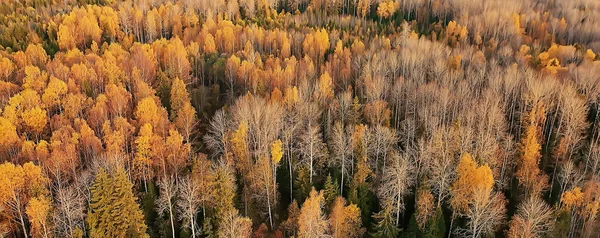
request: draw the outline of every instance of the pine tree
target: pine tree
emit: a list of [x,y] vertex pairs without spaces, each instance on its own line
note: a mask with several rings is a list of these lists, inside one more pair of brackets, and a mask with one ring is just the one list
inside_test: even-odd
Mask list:
[[308,196],[312,187],[312,186],[309,180],[309,172],[307,168],[303,166],[297,170],[297,176],[294,181],[294,190],[295,198],[298,202],[299,203],[303,203],[304,201]]
[[339,186],[336,179],[336,181],[332,181],[331,175],[328,175],[324,186],[324,196],[325,206],[328,210],[330,207],[336,198],[336,197],[340,196],[339,187]]
[[433,217],[431,218],[427,224],[426,228],[420,233],[422,233],[424,238],[433,238],[442,237],[445,235],[446,231],[446,225],[443,212],[441,208],[437,208],[435,213]]
[[378,213],[373,216],[374,219],[379,220],[375,226],[375,233],[372,234],[372,237],[377,238],[393,238],[398,237],[399,233],[399,228],[395,224],[392,216],[392,212],[388,209],[387,209]]
[[96,177],[91,189],[91,201],[86,222],[89,230],[89,234],[91,238],[100,237],[149,237],[146,233],[146,226],[144,222],[144,216],[137,203],[132,191],[132,184],[127,177],[125,171],[119,169],[114,175],[110,175],[102,168]]

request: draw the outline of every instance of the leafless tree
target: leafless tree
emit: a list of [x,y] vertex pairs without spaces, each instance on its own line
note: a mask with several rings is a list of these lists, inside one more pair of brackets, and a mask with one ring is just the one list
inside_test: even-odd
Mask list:
[[71,187],[65,188],[57,188],[56,193],[56,212],[54,213],[53,220],[57,234],[64,237],[72,237],[76,229],[84,230],[85,204],[85,197],[75,189]]
[[371,167],[374,167],[376,172],[379,172],[380,158],[383,165],[382,171],[386,166],[387,158],[390,151],[395,148],[398,140],[395,129],[387,127],[381,125],[377,125],[371,128],[372,139],[370,142],[368,151],[372,154],[368,157],[376,159],[372,163]]
[[156,208],[157,213],[161,215],[168,211],[169,220],[170,220],[172,234],[173,238],[175,238],[175,222],[174,224],[175,216],[175,211],[176,207],[175,200],[178,192],[177,189],[178,188],[173,178],[165,176],[166,177],[162,177],[158,183],[160,190],[159,196],[155,203],[156,203]]
[[196,233],[198,229],[196,222],[196,215],[201,205],[200,197],[201,189],[198,187],[196,182],[192,180],[193,176],[187,176],[179,178],[178,183],[177,182],[178,198],[176,201],[177,213],[181,215],[179,218],[183,221],[183,227],[190,229],[192,233],[192,237],[197,237]]
[[211,157],[216,158],[224,153],[224,142],[226,135],[227,131],[230,127],[231,123],[228,115],[224,109],[219,109],[215,114],[210,122],[210,125],[208,131],[204,137],[204,142],[207,147],[211,152]]
[[343,194],[345,180],[347,179],[348,173],[348,165],[352,164],[351,149],[351,135],[352,131],[349,127],[345,129],[343,123],[338,121],[334,125],[332,135],[330,138],[330,143],[333,160],[331,160],[333,165],[340,166],[341,175],[340,188],[340,194]]
[[455,230],[455,234],[460,237],[470,237],[475,238],[484,236],[489,234],[493,234],[502,223],[504,221],[506,212],[506,203],[504,197],[501,193],[484,191],[485,190],[476,190],[474,194],[474,200],[469,204],[468,209],[465,215],[468,219],[467,228],[459,228]]
[[396,213],[395,221],[397,226],[400,221],[400,214],[404,207],[403,198],[410,190],[415,181],[415,174],[412,174],[413,168],[408,159],[397,152],[392,152],[390,166],[384,168],[381,183],[377,192],[379,198],[385,207],[390,207],[392,211]]
[[532,197],[518,206],[516,215],[514,215],[510,223],[510,228],[507,233],[507,237],[543,237],[552,231],[554,223],[554,216],[553,211],[549,205],[548,205],[542,200],[536,197]]

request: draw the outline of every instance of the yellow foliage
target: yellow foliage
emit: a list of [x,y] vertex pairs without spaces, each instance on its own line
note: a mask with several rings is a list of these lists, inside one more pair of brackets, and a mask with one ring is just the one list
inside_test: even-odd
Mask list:
[[477,193],[482,192],[480,193],[489,195],[491,192],[494,184],[494,180],[492,172],[488,165],[478,166],[469,153],[463,154],[459,163],[456,169],[457,174],[457,178],[454,182],[452,188],[452,195],[451,206],[459,212],[466,212],[468,208],[468,204],[474,200]]
[[596,54],[590,49],[588,49],[585,54],[585,59],[589,61],[594,61],[595,57],[596,59]]
[[324,100],[329,100],[334,97],[333,82],[331,76],[326,72],[321,75],[319,79],[318,90],[318,96],[321,100],[326,101]]
[[29,202],[26,208],[26,213],[31,223],[31,235],[34,237],[47,237],[50,228],[48,226],[48,219],[50,218],[51,204],[50,199],[44,196],[39,197],[41,198],[32,198]]
[[283,155],[282,144],[281,140],[277,140],[273,142],[271,146],[271,159],[273,163],[274,164],[278,164],[282,158]]
[[381,18],[389,18],[397,11],[399,6],[399,2],[390,0],[385,1],[381,2],[380,2],[377,9],[377,15]]
[[42,101],[47,108],[60,105],[61,104],[61,100],[67,93],[67,87],[66,83],[59,79],[53,76],[51,76],[48,85],[44,91],[43,95],[42,96]]
[[36,134],[40,134],[46,126],[48,118],[47,117],[46,110],[41,109],[39,106],[37,106],[29,110],[23,112],[22,117],[25,124],[32,132]]
[[451,68],[456,70],[460,69],[461,66],[462,56],[461,54],[457,54],[449,59],[449,64]]
[[579,206],[583,203],[584,194],[581,189],[580,187],[575,187],[575,188],[569,191],[564,192],[561,197],[561,201],[567,208],[568,209],[572,208],[574,206]]

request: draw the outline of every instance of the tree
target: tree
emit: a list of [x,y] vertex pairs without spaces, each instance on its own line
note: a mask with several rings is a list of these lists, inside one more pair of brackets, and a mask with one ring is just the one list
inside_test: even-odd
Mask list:
[[178,199],[176,201],[176,209],[178,214],[181,214],[180,219],[183,220],[183,228],[188,228],[191,230],[193,238],[197,237],[196,233],[199,229],[196,223],[196,215],[202,204],[201,201],[201,189],[198,185],[200,184],[194,180],[194,176],[185,176],[187,177],[180,178],[177,184],[178,195]]
[[464,153],[456,169],[457,173],[457,177],[452,186],[452,197],[450,203],[456,214],[465,216],[470,219],[467,223],[468,229],[459,228],[456,232],[461,236],[479,237],[485,234],[492,234],[504,219],[506,209],[504,197],[501,194],[492,192],[494,181],[491,169],[487,165],[479,166],[471,157],[469,153]]
[[333,130],[330,143],[332,148],[332,152],[334,156],[332,161],[334,165],[340,166],[341,177],[340,184],[340,194],[343,194],[344,185],[347,174],[349,174],[348,167],[352,162],[351,153],[352,155],[350,137],[351,129],[344,130],[343,124],[339,122],[336,122],[333,128]]
[[402,156],[395,154],[392,157],[392,165],[387,168],[383,173],[380,186],[378,191],[378,195],[384,207],[390,207],[392,212],[396,213],[395,220],[396,227],[400,222],[400,214],[404,207],[403,204],[403,198],[410,190],[410,188],[414,182],[414,175],[411,175],[412,167],[408,160]]
[[542,200],[536,197],[533,197],[518,206],[517,213],[510,222],[510,227],[507,233],[507,237],[542,237],[550,233],[553,229],[554,215],[552,209]]
[[100,169],[93,184],[90,189],[91,197],[86,223],[89,229],[89,233],[90,237],[149,237],[146,233],[146,226],[144,223],[144,216],[136,201],[136,197],[133,195],[132,186],[124,170],[119,169],[111,175],[103,169]]
[[315,93],[320,102],[324,104],[330,102],[334,95],[333,81],[331,77],[328,72],[324,72],[319,78],[318,84],[317,86],[317,90]]
[[379,3],[379,5],[377,9],[377,14],[381,19],[386,18],[390,18],[397,10],[399,6],[399,2],[395,1],[387,0],[389,1],[384,1]]
[[347,206],[345,200],[339,195],[335,200],[329,216],[330,232],[331,230],[332,237],[337,238],[347,237],[351,238],[355,238],[362,237],[365,230],[364,228],[361,228],[361,215],[360,210],[355,204],[351,204]]
[[[0,208],[10,221],[19,225],[24,236],[28,237],[29,233],[27,229],[26,211],[26,207],[32,199],[40,199],[48,194],[46,187],[49,180],[42,172],[42,169],[30,162],[23,164],[23,166],[17,165],[7,162],[0,164]],[[43,233],[43,231],[36,230],[37,234]],[[43,214],[34,214],[38,216]],[[41,222],[41,220],[37,220],[36,222]],[[41,216],[36,217],[41,219]]]
[[158,214],[163,215],[166,211],[169,218],[173,238],[175,238],[175,212],[176,206],[175,201],[178,192],[178,188],[175,183],[175,180],[169,176],[164,176],[160,178],[158,183],[160,190],[158,199],[155,202],[156,204],[155,208]]
[[252,221],[246,217],[242,217],[238,215],[238,209],[230,209],[225,213],[218,230],[218,237],[223,238],[235,238],[250,237],[252,232]]
[[147,97],[138,102],[134,115],[137,120],[140,126],[145,125],[143,124],[149,123],[154,128],[156,132],[162,134],[166,124],[168,122],[166,110],[162,107],[160,105],[155,98],[151,97]]
[[85,225],[84,223],[86,202],[82,193],[75,187],[57,188],[56,195],[56,201],[53,220],[59,236],[68,237],[77,237],[76,234],[77,230],[82,231]]
[[16,126],[9,120],[4,117],[0,117],[0,153],[9,155],[6,157],[14,157],[16,154],[16,149],[20,139],[18,135],[16,130]]
[[131,113],[131,105],[132,97],[130,93],[124,87],[113,84],[109,84],[106,88],[106,96],[108,100],[108,104],[109,112],[112,117],[128,117]]
[[193,162],[192,167],[192,173],[190,176],[190,181],[194,184],[190,185],[197,188],[199,195],[194,197],[194,199],[198,199],[198,201],[203,209],[203,217],[205,217],[206,211],[209,207],[210,208],[215,205],[215,201],[216,191],[214,188],[216,185],[214,165],[210,160],[208,160],[204,154],[200,154]]
[[27,205],[26,212],[31,224],[31,233],[32,237],[42,237],[46,238],[51,236],[51,229],[49,219],[50,219],[51,205],[51,201],[46,196],[42,196],[39,198],[32,198]]
[[378,221],[374,228],[375,232],[372,235],[372,237],[379,238],[383,238],[398,237],[399,233],[399,228],[395,225],[393,220],[392,213],[389,209],[385,209],[374,215],[374,218]]
[[415,206],[416,208],[415,215],[416,221],[418,226],[421,231],[425,230],[426,226],[434,214],[435,206],[434,202],[434,198],[430,191],[426,189],[418,189],[416,196],[416,202]]
[[301,210],[300,214],[298,218],[298,224],[299,228],[298,233],[298,237],[303,238],[311,238],[322,237],[326,236],[328,229],[328,224],[323,211],[323,196],[322,192],[318,192],[313,188],[309,196],[303,204]]
[[173,120],[178,116],[177,112],[178,112],[183,108],[185,104],[190,103],[189,94],[187,91],[186,87],[184,82],[178,78],[175,78],[172,83],[170,94],[171,117],[169,117]]
[[42,132],[46,126],[48,119],[46,110],[42,109],[38,106],[35,107],[29,110],[24,111],[22,115],[23,121],[25,125],[35,136],[39,136]]
[[152,170],[153,162],[152,157],[153,159],[154,153],[153,155],[152,145],[155,139],[155,135],[153,134],[152,127],[148,122],[140,128],[138,137],[135,141],[135,155],[133,159],[131,171],[132,176],[135,181],[143,181],[145,187],[147,187],[146,183],[152,178],[154,174]]
[[288,207],[287,211],[288,217],[281,225],[281,229],[285,232],[286,235],[295,237],[297,233],[298,229],[298,218],[300,214],[300,209],[296,200],[293,200]]
[[519,144],[520,160],[517,167],[516,176],[526,195],[530,196],[538,196],[547,186],[547,178],[540,169],[539,166],[541,156],[540,152],[541,146],[539,142],[540,134],[539,122],[545,116],[543,104],[541,102],[536,104],[534,108],[529,113],[527,118],[525,119],[526,127],[521,140]]
[[211,157],[217,157],[221,155],[225,152],[225,144],[227,131],[230,125],[230,121],[226,112],[222,109],[216,111],[210,123],[208,131],[203,138],[204,143],[210,150],[212,152]]
[[332,179],[331,175],[328,175],[326,179],[325,184],[323,190],[325,207],[329,210],[338,196],[341,196],[337,181],[332,181]]
[[175,126],[178,130],[184,137],[187,143],[193,143],[194,139],[192,138],[192,134],[194,130],[196,125],[198,124],[198,120],[196,116],[196,111],[190,102],[184,104],[182,108],[177,111],[177,116],[174,122]]
[[269,224],[272,229],[274,228],[273,223],[273,215],[277,202],[277,184],[275,178],[274,170],[271,166],[271,162],[269,158],[265,157],[260,157],[256,162],[251,172],[250,172],[252,177],[251,182],[251,189],[254,201],[258,208],[263,208],[266,204],[267,215],[268,213]]
[[313,177],[316,173],[317,166],[320,165],[320,159],[325,156],[325,147],[322,141],[321,136],[320,127],[315,125],[311,125],[309,122],[306,129],[306,133],[301,136],[300,141],[300,148],[302,155],[302,162],[306,164],[309,169],[309,173],[310,177],[309,181],[312,183]]
[[45,107],[52,109],[56,107],[60,107],[62,104],[62,102],[67,93],[67,87],[66,83],[59,79],[53,76],[51,76],[48,84],[42,95],[42,101]]

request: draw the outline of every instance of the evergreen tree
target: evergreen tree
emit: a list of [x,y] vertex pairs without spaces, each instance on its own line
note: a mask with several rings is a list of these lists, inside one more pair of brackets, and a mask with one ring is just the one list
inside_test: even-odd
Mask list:
[[399,236],[399,228],[395,226],[394,220],[393,220],[391,211],[387,209],[373,215],[374,219],[378,220],[377,224],[376,224],[374,229],[375,231],[372,235],[372,237],[377,238],[393,238]]
[[441,208],[437,208],[435,214],[428,222],[426,227],[424,231],[421,231],[422,235],[422,237],[427,238],[431,238],[444,237],[446,232],[446,226],[443,212]]
[[299,168],[297,172],[297,176],[294,181],[294,185],[295,189],[294,190],[295,198],[299,204],[303,203],[304,201],[309,195],[312,188],[312,184],[310,182],[310,177],[308,169],[303,166]]
[[422,234],[418,226],[415,215],[413,214],[410,219],[409,224],[406,230],[402,232],[402,235],[400,235],[404,238],[407,238],[422,237]]
[[91,238],[100,237],[149,237],[146,233],[146,226],[144,222],[144,216],[137,203],[132,191],[132,184],[127,177],[125,171],[119,169],[114,175],[110,175],[102,168],[96,177],[91,189],[91,201],[86,222],[89,230],[89,234]]
[[331,175],[328,175],[324,186],[324,195],[325,205],[328,210],[339,195],[340,197],[339,186],[336,179],[336,181],[332,181]]

